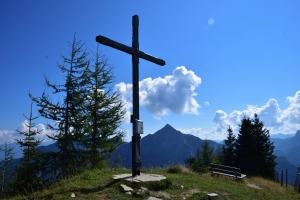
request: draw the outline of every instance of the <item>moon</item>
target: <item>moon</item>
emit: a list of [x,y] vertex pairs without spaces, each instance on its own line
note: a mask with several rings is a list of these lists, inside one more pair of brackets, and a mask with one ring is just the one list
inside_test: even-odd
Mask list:
[[208,21],[209,26],[210,25],[213,25],[215,21],[213,18],[210,18]]

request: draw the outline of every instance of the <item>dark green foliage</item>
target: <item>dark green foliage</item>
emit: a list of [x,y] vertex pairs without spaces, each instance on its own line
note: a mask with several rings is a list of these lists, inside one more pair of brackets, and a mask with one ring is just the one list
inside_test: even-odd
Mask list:
[[150,190],[157,191],[168,189],[172,184],[171,180],[167,179],[163,179],[165,180],[156,181],[152,181],[148,182],[146,187]]
[[256,174],[265,177],[273,179],[275,179],[275,167],[277,163],[275,161],[277,157],[274,154],[273,156],[274,148],[273,142],[270,141],[270,137],[269,130],[265,128],[263,122],[259,120],[259,119],[256,113],[253,120],[252,118],[254,138],[256,142],[255,143],[255,156],[254,158],[255,162]]
[[241,122],[238,136],[235,145],[235,161],[234,159],[235,166],[241,168],[242,172],[243,173],[249,175],[251,175],[250,174],[254,168],[253,158],[255,150],[253,149],[255,148],[254,143],[255,142],[253,136],[251,120],[248,118],[244,117]]
[[213,151],[214,149],[209,146],[209,141],[204,139],[200,146],[200,149],[197,149],[196,152],[195,157],[195,161],[193,165],[192,166],[192,170],[199,172],[204,173],[208,171],[209,164],[211,163],[213,156]]
[[244,117],[241,122],[240,127],[239,133],[235,143],[235,157],[234,162],[235,166],[241,168],[242,173],[249,175],[256,175],[268,178],[275,179],[275,167],[277,163],[275,162],[276,156],[273,155],[274,147],[273,143],[270,142],[269,130],[265,129],[263,122],[260,121],[256,113],[251,121],[249,118]]
[[81,170],[83,163],[81,159],[82,152],[78,146],[79,142],[84,135],[84,131],[82,121],[84,120],[81,115],[83,107],[84,99],[81,93],[85,93],[84,88],[85,81],[83,77],[89,65],[88,54],[83,48],[81,41],[77,41],[75,35],[73,41],[69,45],[71,49],[69,57],[62,56],[63,64],[57,64],[63,74],[65,74],[65,83],[60,85],[50,83],[49,79],[45,77],[45,79],[47,86],[53,89],[53,94],[59,94],[63,95],[63,101],[52,102],[50,96],[43,93],[41,97],[37,98],[33,97],[30,93],[30,96],[37,104],[40,107],[39,112],[42,116],[54,122],[56,124],[48,124],[48,128],[53,131],[53,134],[47,136],[56,141],[59,149],[54,158],[48,158],[53,161],[50,171],[57,171],[57,175],[61,178],[67,178],[78,170]]
[[223,165],[224,161],[223,162],[224,158],[223,151],[222,152],[222,147],[218,146],[218,147],[214,155],[212,156],[211,163]]
[[24,139],[16,140],[23,152],[23,157],[20,162],[20,165],[16,169],[15,179],[12,183],[12,188],[14,192],[23,193],[29,193],[43,188],[42,179],[39,175],[40,171],[40,153],[37,148],[42,141],[35,138],[42,130],[39,130],[33,127],[36,125],[32,122],[38,117],[32,117],[32,103],[31,106],[30,117],[23,116],[28,120],[26,126],[29,130],[23,131],[17,130],[20,134],[25,137]]
[[11,182],[13,181],[14,171],[11,167],[12,162],[14,158],[14,154],[16,154],[13,152],[14,148],[9,146],[9,145],[6,141],[3,148],[0,148],[0,152],[1,150],[4,154],[4,156],[2,160],[1,158],[0,165],[0,198],[5,197],[8,193],[8,189],[10,185]]
[[97,51],[94,55],[94,62],[88,69],[85,74],[85,93],[83,93],[84,97],[83,111],[82,115],[84,119],[84,128],[85,136],[81,142],[86,150],[84,154],[91,169],[100,168],[104,160],[106,160],[115,149],[117,147],[122,144],[122,139],[124,135],[123,131],[119,129],[120,124],[125,112],[123,110],[124,105],[119,95],[112,90],[109,86],[113,81],[114,78],[112,74],[113,66],[107,65],[107,60]]
[[177,166],[171,166],[167,167],[166,172],[169,173],[182,173],[182,168],[180,166],[176,165]]
[[48,128],[54,133],[47,136],[56,141],[59,151],[45,154],[43,165],[43,173],[47,173],[48,183],[62,179],[66,179],[70,176],[86,170],[88,168],[94,169],[101,168],[106,165],[105,160],[120,144],[121,146],[124,133],[119,128],[122,119],[124,115],[123,104],[119,95],[112,90],[109,86],[113,81],[114,78],[112,74],[114,67],[107,64],[107,60],[97,52],[93,56],[93,60],[90,59],[87,52],[83,48],[84,45],[74,37],[72,43],[69,43],[71,50],[69,57],[62,56],[63,64],[57,64],[61,71],[65,76],[65,83],[60,85],[50,83],[49,79],[45,77],[47,86],[54,90],[53,94],[58,94],[63,95],[62,101],[52,102],[50,96],[43,93],[41,97],[35,98],[30,93],[30,97],[38,104],[40,115],[54,122],[48,124]]
[[235,143],[236,139],[230,126],[229,126],[227,130],[228,131],[228,135],[226,140],[224,140],[224,143],[222,147],[222,151],[223,157],[222,164],[228,166],[234,166],[234,157]]
[[191,168],[194,163],[195,163],[196,159],[195,157],[188,157],[190,158],[186,158],[184,162],[185,162],[186,165],[189,165],[187,166]]

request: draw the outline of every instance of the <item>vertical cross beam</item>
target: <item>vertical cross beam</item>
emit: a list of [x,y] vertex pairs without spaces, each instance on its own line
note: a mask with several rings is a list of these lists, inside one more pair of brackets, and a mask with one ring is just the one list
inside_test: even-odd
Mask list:
[[136,124],[136,120],[139,120],[139,58],[141,58],[157,64],[163,66],[165,65],[165,61],[147,54],[139,50],[138,33],[139,19],[137,15],[132,16],[132,26],[133,30],[132,41],[132,47],[127,46],[112,40],[103,36],[97,36],[96,41],[102,44],[109,46],[127,53],[132,55],[132,71],[133,93],[133,114],[131,115],[132,131],[133,132],[132,137],[132,176],[140,175],[140,168],[141,164],[140,155],[140,135],[135,128]]
[[133,51],[132,58],[132,71],[133,93],[133,115],[131,119],[133,136],[132,134],[132,176],[135,176],[140,175],[140,168],[141,164],[140,155],[140,135],[135,132],[135,120],[139,120],[139,51],[138,32],[139,20],[137,15],[132,16],[132,26],[133,30],[132,34],[132,47]]

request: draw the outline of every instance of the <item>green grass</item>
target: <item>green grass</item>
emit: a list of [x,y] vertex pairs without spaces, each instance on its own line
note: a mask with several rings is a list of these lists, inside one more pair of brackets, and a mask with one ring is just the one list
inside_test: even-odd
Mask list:
[[[221,176],[216,176],[212,177],[209,173],[203,174],[197,174],[183,167],[179,170],[175,167],[170,167],[166,169],[142,169],[142,173],[153,173],[163,175],[167,178],[167,181],[156,183],[151,182],[145,183],[133,183],[123,180],[113,180],[113,175],[132,172],[128,169],[105,169],[97,171],[87,171],[79,175],[63,181],[54,184],[47,189],[40,192],[29,194],[25,196],[17,196],[9,199],[63,199],[105,199],[110,200],[121,199],[146,199],[151,196],[163,199],[207,199],[207,193],[215,193],[219,194],[219,199],[273,199],[300,199],[300,194],[294,192],[292,186],[285,187],[281,187],[279,183],[271,181],[258,177],[247,177],[240,181],[236,181],[232,178]],[[123,193],[120,186],[122,183],[134,189],[134,193],[130,195]],[[141,187],[152,188],[143,194],[138,194],[138,191]],[[72,193],[76,194],[76,198],[71,198]],[[160,188],[167,188],[168,188],[157,191]]]

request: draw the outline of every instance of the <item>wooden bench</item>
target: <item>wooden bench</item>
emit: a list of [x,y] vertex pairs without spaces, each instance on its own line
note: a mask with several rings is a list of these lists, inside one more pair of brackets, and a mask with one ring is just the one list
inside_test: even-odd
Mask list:
[[218,174],[233,177],[236,179],[234,180],[238,180],[243,178],[247,176],[243,174],[241,174],[241,170],[238,168],[226,166],[214,164],[210,164],[210,171],[211,175]]

